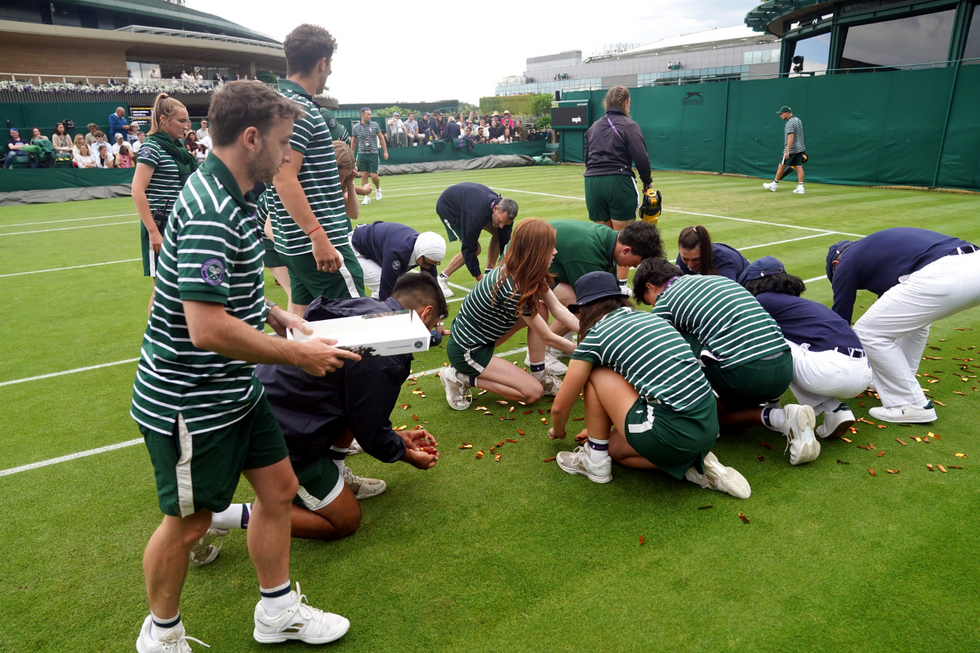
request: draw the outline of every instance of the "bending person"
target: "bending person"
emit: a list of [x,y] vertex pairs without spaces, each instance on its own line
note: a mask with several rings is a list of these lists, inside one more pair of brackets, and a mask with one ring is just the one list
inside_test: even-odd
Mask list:
[[820,445],[814,436],[815,416],[811,406],[791,404],[781,408],[761,405],[778,400],[792,381],[793,362],[789,347],[775,321],[743,287],[722,276],[681,275],[681,270],[662,259],[649,259],[641,264],[634,277],[634,290],[638,299],[653,306],[652,313],[663,318],[678,330],[690,344],[721,404],[719,419],[722,426],[750,427],[763,425],[786,436],[792,466],[807,463],[819,457]]
[[552,407],[551,438],[564,438],[570,410],[584,389],[586,428],[576,440],[583,440],[583,447],[557,453],[557,464],[567,473],[584,475],[599,484],[612,481],[611,462],[636,469],[660,469],[677,478],[744,499],[752,494],[748,482],[735,469],[724,467],[711,452],[718,435],[717,409],[711,388],[685,340],[664,320],[645,312],[636,312],[631,301],[620,293],[616,278],[608,272],[592,272],[581,277],[576,285],[579,301],[568,308],[579,316],[582,331],[565,380]]
[[679,253],[674,264],[685,274],[720,275],[737,282],[742,273],[749,265],[749,261],[737,250],[723,243],[713,243],[705,227],[699,225],[684,228],[679,235],[678,242]]
[[[551,277],[547,271],[555,254],[555,231],[547,222],[528,218],[514,229],[514,238],[504,255],[502,263],[483,277],[466,297],[453,323],[447,350],[451,367],[442,370],[441,376],[449,405],[456,410],[466,410],[472,399],[466,388],[480,386],[505,398],[530,403],[538,400],[542,394],[556,394],[561,385],[559,377],[545,371],[545,346],[550,345],[566,353],[574,351],[574,344],[550,331],[548,324],[549,312],[574,331],[578,331],[578,321],[559,301],[550,288]],[[530,374],[513,364],[493,355],[495,347],[504,343],[526,326],[530,361]]]
[[389,297],[399,277],[417,266],[435,279],[437,275],[437,265],[443,260],[446,250],[446,242],[441,236],[433,232],[420,233],[401,223],[377,221],[370,224],[360,226],[351,233],[351,245],[364,273],[364,283],[377,299],[384,301]]
[[837,397],[852,398],[863,392],[871,381],[871,369],[860,341],[848,323],[823,304],[800,297],[806,288],[802,279],[786,273],[782,263],[768,255],[751,264],[743,273],[739,281],[759,302],[778,324],[791,350],[793,358],[793,378],[789,387],[799,402],[812,407],[816,415],[825,414],[823,423],[814,430],[822,438],[842,436],[856,420],[849,406]]

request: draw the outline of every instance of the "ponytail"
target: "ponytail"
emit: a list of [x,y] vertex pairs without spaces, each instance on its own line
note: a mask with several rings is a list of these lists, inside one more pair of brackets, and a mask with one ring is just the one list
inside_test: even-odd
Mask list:
[[161,130],[161,118],[165,117],[169,118],[179,108],[187,108],[181,102],[171,97],[165,93],[160,93],[155,100],[152,112],[151,123],[151,127],[148,134],[151,135]]
[[717,274],[717,270],[714,265],[712,243],[709,233],[705,227],[700,225],[683,228],[679,236],[678,241],[679,247],[686,249],[700,248],[700,268],[698,273],[704,275],[710,275]]

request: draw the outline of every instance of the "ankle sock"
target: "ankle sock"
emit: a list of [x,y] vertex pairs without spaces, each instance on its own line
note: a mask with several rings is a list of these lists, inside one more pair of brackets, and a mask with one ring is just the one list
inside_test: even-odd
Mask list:
[[285,583],[275,588],[268,589],[260,587],[261,603],[264,610],[267,615],[274,618],[290,607],[293,602],[291,590],[291,584],[289,580]]
[[477,387],[477,378],[479,377],[473,376],[467,376],[466,378],[466,382],[468,383],[470,387]]
[[782,408],[773,408],[768,407],[763,408],[762,417],[763,424],[772,431],[778,432],[782,432],[782,428],[786,419],[785,412]]
[[343,470],[345,459],[349,451],[349,447],[344,447],[342,448],[332,445],[329,450],[328,454],[339,469]]
[[212,519],[211,526],[217,528],[225,530],[232,529],[247,529],[248,524],[252,507],[252,503],[245,503],[243,504],[233,504],[226,510],[212,515]]
[[161,640],[169,630],[182,627],[181,622],[181,617],[178,610],[177,616],[171,619],[161,619],[151,613],[151,621],[150,636],[152,640]]
[[440,272],[438,276],[442,279],[447,279],[448,281],[449,276],[442,272]]
[[534,379],[539,381],[544,375],[546,367],[545,363],[543,362],[530,362],[529,367],[529,371],[531,375]]
[[587,446],[586,448],[589,453],[591,460],[596,463],[602,462],[604,460],[609,456],[608,450],[609,440],[600,440],[589,436]]

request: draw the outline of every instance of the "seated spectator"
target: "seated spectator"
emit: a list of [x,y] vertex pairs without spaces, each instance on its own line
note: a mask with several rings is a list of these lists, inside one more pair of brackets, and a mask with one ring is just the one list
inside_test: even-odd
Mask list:
[[102,144],[109,145],[106,140],[105,134],[101,131],[95,131],[95,141],[89,144],[93,152],[93,154],[97,153],[98,149]]
[[454,116],[450,115],[449,117],[443,133],[443,140],[452,141],[460,137],[460,128]]
[[95,167],[98,168],[109,169],[114,168],[114,159],[112,155],[108,144],[103,143],[96,146]]
[[137,133],[138,140],[130,145],[134,153],[138,153],[142,145],[145,141],[146,135],[145,133],[141,131]]
[[85,138],[82,134],[77,134],[74,139],[72,149],[72,153],[75,158],[79,155],[81,146],[86,145]]
[[420,133],[419,128],[419,123],[415,120],[414,113],[410,111],[408,114],[408,119],[403,122],[410,145],[415,145],[419,143],[424,143],[426,139],[423,133]]
[[95,157],[90,154],[89,146],[83,142],[79,147],[79,152],[74,155],[73,161],[76,167],[81,168],[95,168],[96,164]]
[[522,141],[526,139],[525,127],[524,129],[522,119],[517,119],[515,122],[515,127],[512,131],[512,137],[514,141]]
[[120,132],[115,134],[114,138],[115,142],[111,145],[111,152],[114,157],[118,155],[120,151],[121,147],[125,142],[123,134]]
[[87,126],[89,133],[85,135],[85,139],[86,143],[90,146],[96,141],[96,133],[99,132],[99,127],[94,123],[89,123]]
[[37,126],[32,129],[31,141],[38,140],[49,140],[48,137],[44,136],[41,131]]
[[472,131],[472,127],[467,126],[464,131],[464,137],[469,143],[474,144],[476,143],[476,138]]
[[404,122],[402,121],[398,112],[394,112],[391,118],[387,119],[387,134],[391,143],[396,147],[404,146],[408,145]]
[[120,145],[119,151],[115,158],[115,167],[125,169],[131,168],[135,165],[133,153],[129,145],[125,143]]
[[63,123],[58,123],[53,134],[51,139],[57,155],[61,155],[72,154],[72,142],[70,134],[68,134]]
[[138,135],[140,131],[140,127],[138,123],[134,122],[129,126],[128,131],[124,132],[124,137],[126,141],[130,145],[138,141]]
[[487,144],[489,141],[487,130],[487,128],[483,126],[480,126],[475,137],[474,142],[478,144]]
[[434,138],[438,139],[442,139],[446,128],[446,124],[440,110],[433,111],[433,118],[436,123],[438,130],[438,135]]
[[26,161],[30,155],[22,151],[23,147],[27,144],[20,136],[19,131],[15,128],[11,128],[9,132],[9,136],[7,144],[7,152],[3,167],[5,169],[10,168],[14,161]]
[[184,142],[185,148],[191,153],[196,155],[196,151],[198,150],[199,146],[197,142],[197,134],[193,131],[189,131],[186,135],[185,133]]
[[509,127],[505,127],[503,133],[497,140],[498,143],[503,144],[508,144],[512,143],[512,139],[510,129]]
[[513,131],[515,124],[514,120],[511,116],[509,110],[505,110],[501,123],[505,128],[509,128]]
[[209,136],[208,120],[206,118],[201,120],[200,124],[200,128],[196,131],[197,139],[199,143],[205,138]]
[[499,122],[498,117],[494,116],[491,119],[491,124],[488,133],[488,137],[491,142],[496,142],[504,134],[504,127]]
[[125,109],[122,107],[117,107],[114,113],[109,116],[109,130],[111,134],[122,133],[127,129],[131,121],[126,118],[125,113]]
[[195,154],[196,159],[198,163],[202,163],[207,157],[208,147],[203,144],[199,144]]

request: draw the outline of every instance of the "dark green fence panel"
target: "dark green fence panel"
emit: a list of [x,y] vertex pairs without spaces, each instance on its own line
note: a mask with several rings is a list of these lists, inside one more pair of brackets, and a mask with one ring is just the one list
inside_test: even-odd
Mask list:
[[938,180],[938,186],[980,190],[980,109],[980,64],[960,68],[950,110]]
[[726,84],[703,84],[697,85],[637,88],[631,91],[631,117],[641,125],[653,168],[664,170],[721,170],[725,144]]

